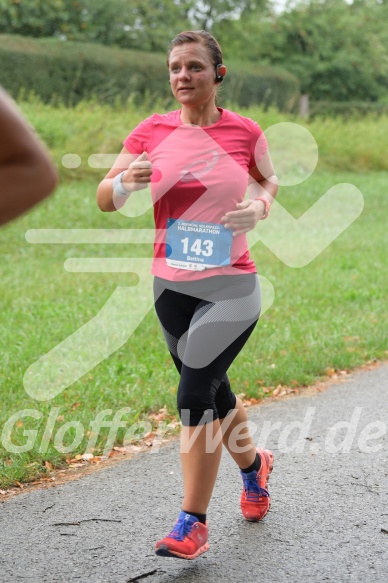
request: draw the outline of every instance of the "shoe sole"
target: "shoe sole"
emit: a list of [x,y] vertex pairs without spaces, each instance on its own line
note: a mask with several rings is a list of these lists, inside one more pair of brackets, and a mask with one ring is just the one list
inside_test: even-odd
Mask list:
[[[270,475],[273,469],[274,462],[274,458],[273,453],[268,450],[257,449],[257,452],[262,454],[265,458],[268,465],[268,474],[267,479],[265,485],[266,490],[268,485]],[[271,498],[269,502],[268,508],[261,518],[257,519],[248,518],[244,516],[245,519],[250,522],[258,522],[262,520],[268,513],[271,507]]]
[[179,558],[179,559],[192,560],[196,558],[205,552],[209,549],[209,544],[207,543],[199,548],[195,554],[191,555],[187,555],[173,551],[169,550],[167,546],[163,545],[159,547],[155,550],[156,555],[164,557]]

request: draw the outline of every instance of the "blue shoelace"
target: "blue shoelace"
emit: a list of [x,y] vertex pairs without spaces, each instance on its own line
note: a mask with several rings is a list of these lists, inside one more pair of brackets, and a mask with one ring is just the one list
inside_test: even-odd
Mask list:
[[198,519],[196,517],[181,511],[178,517],[177,522],[173,529],[168,536],[168,537],[183,541],[184,539],[190,532],[194,523],[198,522]]
[[246,500],[254,502],[258,502],[260,497],[267,497],[270,495],[266,489],[260,487],[257,482],[257,473],[258,472],[254,471],[249,473],[245,473],[241,472],[241,474],[243,481],[244,487],[246,494]]

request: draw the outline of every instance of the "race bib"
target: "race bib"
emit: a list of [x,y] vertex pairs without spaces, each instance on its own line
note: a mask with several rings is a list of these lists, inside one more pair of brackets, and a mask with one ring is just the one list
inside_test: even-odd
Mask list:
[[166,249],[166,263],[171,267],[189,270],[201,270],[230,265],[231,261],[231,250],[233,238],[232,231],[219,224],[197,222],[170,218],[167,222]]

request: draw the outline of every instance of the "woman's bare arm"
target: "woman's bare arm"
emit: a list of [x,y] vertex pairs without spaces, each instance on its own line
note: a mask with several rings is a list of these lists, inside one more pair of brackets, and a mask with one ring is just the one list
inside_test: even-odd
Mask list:
[[[115,211],[122,207],[131,193],[138,190],[145,189],[151,181],[152,169],[152,164],[147,159],[147,155],[145,152],[141,155],[129,153],[127,149],[123,147],[113,166],[105,177],[100,183],[97,189],[97,204],[102,211],[109,212]],[[124,171],[122,183],[129,196],[117,196],[113,190],[113,178]]]

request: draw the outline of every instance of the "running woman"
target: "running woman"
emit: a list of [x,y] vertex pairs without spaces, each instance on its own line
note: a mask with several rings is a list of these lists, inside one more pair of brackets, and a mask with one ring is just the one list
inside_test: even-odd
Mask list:
[[246,412],[240,399],[233,394],[227,374],[228,369],[247,341],[258,320],[261,307],[260,288],[256,268],[249,255],[246,233],[268,216],[270,206],[277,192],[277,182],[263,133],[256,122],[216,105],[217,91],[226,73],[221,49],[215,38],[205,31],[184,31],[171,42],[167,59],[171,89],[180,109],[164,114],[155,114],[141,122],[127,137],[119,157],[97,189],[97,202],[102,211],[114,211],[121,207],[133,192],[151,187],[155,225],[154,257],[152,267],[156,312],[172,359],[180,375],[177,403],[182,425],[181,438],[181,462],[184,486],[182,506],[175,525],[167,536],[155,544],[156,555],[186,559],[194,559],[209,549],[206,514],[218,471],[223,444],[240,470],[243,482],[240,511],[248,521],[260,521],[270,509],[270,498],[267,488],[268,478],[274,464],[271,451],[256,448],[249,433]]

